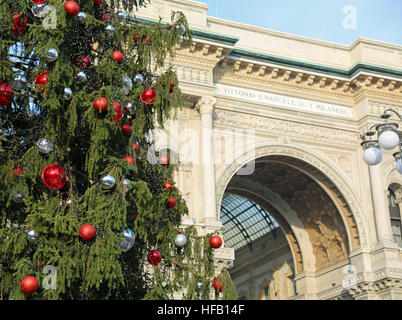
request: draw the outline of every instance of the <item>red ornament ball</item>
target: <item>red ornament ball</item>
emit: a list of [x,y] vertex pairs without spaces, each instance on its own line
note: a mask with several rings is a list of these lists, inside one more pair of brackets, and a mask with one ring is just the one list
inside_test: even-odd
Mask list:
[[37,4],[42,4],[46,2],[48,0],[32,0],[32,3]]
[[74,1],[68,1],[64,4],[64,8],[67,14],[71,16],[77,16],[80,11],[79,5]]
[[85,56],[78,56],[76,60],[76,66],[82,70],[89,70],[91,66],[91,61],[89,57]]
[[146,41],[149,43],[153,42],[152,41],[152,39],[149,35],[147,36],[146,37]]
[[170,88],[169,93],[173,93],[174,89],[174,82],[172,79],[170,83]]
[[135,152],[139,147],[140,146],[136,143],[134,143],[133,146],[133,151]]
[[169,164],[169,157],[166,155],[161,155],[160,160],[160,164],[164,166],[170,165]]
[[26,294],[31,294],[37,291],[39,284],[38,280],[36,278],[32,276],[27,276],[23,278],[20,284],[21,290]]
[[112,53],[113,58],[116,62],[120,64],[121,63],[123,62],[124,58],[123,52],[122,54],[120,51],[113,51],[113,55]]
[[99,8],[101,7],[101,0],[93,0],[94,4]]
[[154,104],[156,100],[156,92],[152,89],[146,89],[141,93],[140,98],[143,103],[146,104],[151,105],[149,104]]
[[42,179],[44,183],[47,187],[51,189],[56,190],[63,188],[66,182],[66,174],[63,168],[55,164],[52,164],[45,167],[42,173]]
[[138,213],[134,213],[131,218],[132,218],[133,222],[138,216]]
[[23,34],[22,33],[26,30],[27,22],[28,21],[26,16],[22,16],[21,14],[16,14],[15,16],[14,14],[12,21],[13,27],[12,32],[17,35]]
[[215,249],[217,249],[221,247],[222,243],[222,239],[218,236],[212,236],[209,241],[211,247]]
[[166,181],[164,185],[166,191],[173,190],[174,190],[174,184],[172,184],[168,181]]
[[14,175],[18,176],[22,175],[22,169],[19,167],[18,167],[14,169],[13,172]]
[[161,253],[159,251],[155,250],[150,250],[150,251],[147,256],[147,259],[149,263],[156,266],[157,265],[161,262],[162,258]]
[[38,74],[35,78],[35,86],[38,91],[42,94],[45,92],[47,81],[47,76],[48,76],[47,72],[43,72],[45,73]]
[[112,118],[108,119],[112,122],[117,123],[122,119],[123,114],[123,110],[121,106],[118,102],[114,102],[114,109],[116,114],[114,118]]
[[170,197],[166,204],[166,207],[170,209],[172,209],[176,206],[177,202],[175,198],[171,197]]
[[[214,280],[213,285],[214,289],[217,291],[222,292],[223,290],[223,284],[220,280],[220,278],[218,278]],[[218,287],[219,285],[219,289]]]
[[93,102],[93,106],[96,111],[100,113],[107,111],[108,103],[107,99],[103,97],[96,99]]
[[128,124],[124,124],[121,126],[123,134],[127,136],[130,134],[131,130],[131,126]]
[[3,82],[0,81],[0,106],[6,106],[11,103],[12,100],[14,95],[13,90],[7,83]]
[[79,235],[81,239],[88,241],[92,240],[94,237],[96,232],[94,227],[93,226],[89,224],[84,224],[86,225],[81,226],[79,230]]
[[129,163],[132,164],[136,163],[135,162],[135,161],[133,157],[127,155],[127,156],[122,157]]
[[137,42],[138,42],[139,38],[138,34],[134,34],[133,37],[134,41]]

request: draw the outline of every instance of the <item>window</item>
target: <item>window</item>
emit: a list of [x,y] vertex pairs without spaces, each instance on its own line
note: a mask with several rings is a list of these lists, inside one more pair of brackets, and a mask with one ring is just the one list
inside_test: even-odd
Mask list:
[[389,191],[388,196],[389,207],[393,237],[396,244],[400,247],[402,247],[402,228],[400,211],[394,191],[393,191],[391,187],[388,191]]
[[268,286],[264,288],[263,289],[263,300],[271,300],[269,286]]

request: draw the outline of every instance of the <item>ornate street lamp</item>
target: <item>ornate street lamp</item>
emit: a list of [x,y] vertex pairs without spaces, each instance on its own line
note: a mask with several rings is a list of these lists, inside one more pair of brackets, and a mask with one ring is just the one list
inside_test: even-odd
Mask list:
[[[387,150],[391,150],[397,147],[399,148],[399,151],[393,154],[396,161],[396,170],[402,175],[402,144],[399,136],[397,131],[399,126],[397,123],[389,123],[385,123],[373,125],[365,135],[371,139],[366,141],[361,144],[364,150],[364,160],[368,165],[373,166],[378,165],[381,161],[383,157],[381,150],[381,148]],[[387,109],[380,117],[385,120],[391,118],[393,112],[402,122],[402,117],[399,113],[392,109]],[[371,140],[372,137],[376,135],[378,132],[378,140]],[[376,131],[372,130],[375,128]]]

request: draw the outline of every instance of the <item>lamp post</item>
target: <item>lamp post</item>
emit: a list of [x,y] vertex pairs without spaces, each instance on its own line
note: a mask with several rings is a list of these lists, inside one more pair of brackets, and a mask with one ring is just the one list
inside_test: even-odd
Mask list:
[[[373,125],[365,135],[365,136],[370,137],[370,139],[361,143],[364,150],[364,161],[370,166],[374,166],[378,165],[381,161],[383,157],[381,149],[390,150],[394,149],[398,146],[399,151],[393,154],[396,161],[396,170],[402,175],[402,144],[399,136],[397,132],[399,125],[396,123],[390,123],[386,122],[379,124]],[[380,117],[381,119],[386,120],[390,119],[393,113],[402,121],[402,117],[399,113],[392,109],[387,109]],[[371,138],[377,134],[378,134],[378,140],[371,139]],[[375,129],[376,131],[372,130]]]

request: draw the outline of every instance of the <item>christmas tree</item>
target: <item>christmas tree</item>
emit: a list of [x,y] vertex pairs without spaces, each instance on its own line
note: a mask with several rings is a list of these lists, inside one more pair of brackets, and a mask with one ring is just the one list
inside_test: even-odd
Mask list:
[[[0,211],[0,299],[169,299],[178,291],[186,299],[235,298],[234,287],[225,269],[216,278],[210,234],[199,236],[195,227],[181,228],[181,218],[188,213],[186,204],[172,179],[175,166],[169,163],[170,155],[152,152],[154,145],[148,134],[156,126],[160,127],[183,103],[175,71],[167,62],[174,58],[174,47],[191,43],[191,33],[184,15],[179,12],[172,12],[171,23],[140,24],[130,12],[146,4],[145,0],[127,0],[105,1],[14,0],[0,2],[0,132]],[[155,154],[155,159],[150,159],[149,154]]]

